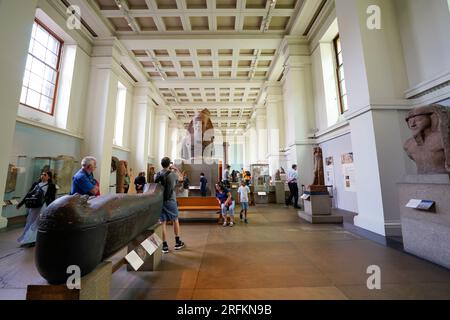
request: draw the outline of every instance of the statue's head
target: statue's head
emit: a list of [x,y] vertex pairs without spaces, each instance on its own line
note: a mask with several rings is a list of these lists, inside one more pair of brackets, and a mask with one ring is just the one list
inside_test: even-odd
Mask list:
[[414,137],[420,133],[429,128],[433,131],[437,131],[438,129],[439,121],[438,116],[434,107],[432,106],[423,106],[425,107],[420,107],[410,110],[407,115],[405,119],[408,123],[408,127],[412,130]]

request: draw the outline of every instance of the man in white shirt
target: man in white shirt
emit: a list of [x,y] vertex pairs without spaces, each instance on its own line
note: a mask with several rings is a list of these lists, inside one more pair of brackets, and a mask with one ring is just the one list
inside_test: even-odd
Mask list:
[[298,202],[298,197],[299,199],[298,192],[298,180],[297,165],[293,163],[292,168],[292,169],[288,171],[287,178],[289,188],[290,192],[289,198],[286,201],[286,206],[288,206],[292,203],[292,199],[294,199],[294,208],[299,209]]

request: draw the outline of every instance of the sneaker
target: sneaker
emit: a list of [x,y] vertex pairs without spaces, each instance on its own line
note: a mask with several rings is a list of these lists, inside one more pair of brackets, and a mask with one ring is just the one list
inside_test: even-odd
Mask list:
[[227,226],[227,222],[226,221],[223,223],[223,227],[226,227]]
[[185,243],[184,242],[180,240],[178,243],[177,242],[174,248],[175,250],[179,250],[185,247]]
[[246,219],[243,221],[247,224],[248,224],[248,220]]
[[229,226],[232,227],[233,227],[234,223],[232,222],[230,222]]
[[163,244],[162,251],[164,253],[168,253],[169,251],[169,247],[166,245],[165,247]]

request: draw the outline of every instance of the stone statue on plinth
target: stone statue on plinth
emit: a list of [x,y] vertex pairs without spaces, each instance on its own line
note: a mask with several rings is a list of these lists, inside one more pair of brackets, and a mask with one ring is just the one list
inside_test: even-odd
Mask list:
[[214,128],[211,119],[209,109],[205,109],[198,113],[197,113],[191,121],[189,125],[187,134],[183,141],[181,153],[181,158],[188,160],[195,157],[198,158],[205,157],[210,158],[214,156]]
[[323,164],[322,151],[320,147],[315,147],[314,150],[314,180],[313,185],[325,185],[324,174]]
[[412,131],[413,135],[404,145],[404,149],[409,157],[416,163],[418,174],[441,174],[450,172],[450,108],[438,105],[429,105],[415,108],[408,112],[406,119],[408,126]]
[[413,134],[404,145],[404,149],[407,154],[416,164],[418,174],[405,176],[402,182],[398,183],[398,194],[403,245],[405,251],[450,269],[450,208],[450,108],[439,105],[420,106],[409,111],[405,119]]

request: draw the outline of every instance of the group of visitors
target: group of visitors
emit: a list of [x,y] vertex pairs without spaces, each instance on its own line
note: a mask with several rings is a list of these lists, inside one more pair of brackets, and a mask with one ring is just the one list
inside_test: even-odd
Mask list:
[[[169,249],[166,237],[166,225],[169,220],[173,223],[175,238],[174,250],[179,250],[185,247],[185,243],[180,238],[180,226],[178,216],[178,209],[176,199],[175,186],[181,179],[184,189],[189,189],[189,180],[186,173],[182,173],[176,168],[168,157],[164,157],[161,161],[162,170],[156,175],[155,182],[164,185],[164,195],[162,211],[160,217],[162,227],[163,253],[168,253]],[[17,241],[23,246],[32,246],[36,242],[38,218],[41,212],[55,200],[56,194],[56,187],[52,180],[52,172],[47,170],[42,172],[38,181],[34,182],[25,197],[17,204],[17,209],[25,205],[27,209],[27,219],[25,229]],[[94,196],[100,196],[100,186],[93,174],[96,168],[96,158],[88,156],[81,161],[81,169],[72,177],[71,195],[76,194]],[[230,190],[230,182],[229,165],[227,165],[221,182],[216,185],[216,197],[220,205],[224,227],[234,225],[235,201]],[[237,191],[241,205],[240,220],[248,223],[247,215],[250,190],[248,186],[249,175],[244,169],[241,175],[245,178],[240,182],[240,186]],[[298,181],[297,166],[293,165],[287,176],[290,195],[286,202],[286,206],[291,205],[294,198],[294,208],[298,208]],[[146,183],[145,172],[140,172],[134,181],[137,193],[143,193],[144,187]],[[200,188],[201,196],[206,197],[207,180],[203,172],[200,175]],[[129,177],[125,181],[125,194],[128,190],[130,182]],[[226,220],[229,215],[229,222]]]
[[[229,189],[222,183],[218,183],[216,186],[216,198],[218,199],[221,209],[221,213],[223,220],[223,225],[224,227],[228,226],[233,227],[234,223],[235,201]],[[240,186],[237,192],[238,193],[241,207],[240,216],[240,220],[248,224],[247,216],[250,188],[246,185],[245,181],[241,181]],[[229,223],[227,220],[227,212],[229,217]]]

